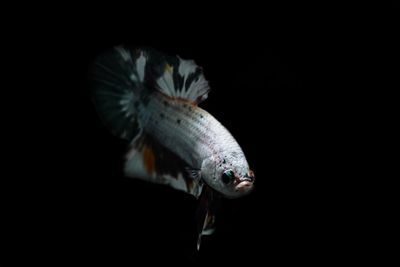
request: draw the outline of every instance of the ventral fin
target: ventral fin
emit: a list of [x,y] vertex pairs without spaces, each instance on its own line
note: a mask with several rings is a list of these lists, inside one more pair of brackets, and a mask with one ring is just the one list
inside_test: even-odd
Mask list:
[[126,176],[140,179],[155,183],[168,185],[177,190],[180,190],[191,194],[197,198],[200,196],[203,185],[200,178],[200,174],[195,170],[191,168],[181,159],[150,136],[145,134],[141,134],[135,139],[133,141],[126,156],[126,160],[124,170]]
[[204,186],[204,188],[200,197],[200,201],[197,212],[198,227],[197,228],[198,232],[197,245],[197,250],[199,250],[201,244],[202,236],[207,235],[211,235],[215,230],[215,215],[218,211],[220,203],[220,199],[218,195],[208,186]]

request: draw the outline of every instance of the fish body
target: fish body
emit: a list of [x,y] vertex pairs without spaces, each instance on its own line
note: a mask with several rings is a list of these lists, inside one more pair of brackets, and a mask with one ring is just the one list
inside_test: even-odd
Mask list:
[[254,176],[239,145],[229,131],[208,112],[200,108],[198,104],[207,98],[210,89],[201,69],[192,61],[166,55],[151,49],[131,49],[124,46],[119,46],[98,57],[90,73],[93,83],[93,98],[100,116],[111,131],[116,135],[131,142],[126,158],[124,170],[127,176],[167,185],[200,198],[200,215],[199,246],[202,234],[209,233],[215,219],[212,204],[218,196],[233,198],[243,196],[253,189]]
[[[235,173],[242,177],[246,176],[249,168],[243,152],[239,145],[227,129],[208,112],[193,104],[178,100],[172,100],[161,94],[155,94],[148,103],[147,107],[144,111],[148,117],[144,126],[146,132],[154,137],[168,149],[186,161],[191,168],[201,170],[211,174],[202,176],[205,182],[216,190],[230,197],[234,197],[236,193],[226,190],[226,185],[220,185],[219,180],[214,179],[219,168],[223,170],[228,168],[233,169]],[[215,165],[211,168],[201,166],[211,161]],[[241,166],[237,169],[235,166]],[[215,174],[210,173],[213,170]]]

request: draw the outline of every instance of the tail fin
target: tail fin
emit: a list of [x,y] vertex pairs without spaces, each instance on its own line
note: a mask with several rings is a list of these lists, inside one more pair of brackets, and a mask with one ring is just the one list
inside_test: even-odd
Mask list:
[[137,111],[144,86],[145,72],[147,60],[147,56],[145,51],[139,49],[135,50],[129,50],[120,46],[98,57],[91,70],[90,77],[93,84],[93,99],[97,110],[102,120],[112,133],[118,137],[130,140],[139,133],[139,123],[137,119]]

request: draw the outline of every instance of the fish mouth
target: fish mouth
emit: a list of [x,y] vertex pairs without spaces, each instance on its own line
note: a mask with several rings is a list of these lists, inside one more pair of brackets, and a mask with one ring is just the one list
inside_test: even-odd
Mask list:
[[241,191],[243,192],[251,190],[253,187],[253,182],[249,180],[246,179],[246,180],[241,181],[240,183],[235,186],[235,191]]
[[250,177],[243,177],[245,178],[241,178],[240,181],[243,182],[241,181],[246,181],[253,182],[254,178]]

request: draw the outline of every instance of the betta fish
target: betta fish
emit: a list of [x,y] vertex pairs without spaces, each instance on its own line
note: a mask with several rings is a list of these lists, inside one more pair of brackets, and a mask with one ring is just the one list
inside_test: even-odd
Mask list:
[[252,191],[254,182],[254,175],[249,166],[241,147],[227,129],[209,113],[197,105],[207,98],[210,88],[201,68],[192,60],[186,60],[176,56],[170,56],[150,48],[129,48],[125,46],[118,46],[102,54],[95,60],[90,72],[90,77],[93,84],[93,100],[99,115],[106,126],[114,135],[130,142],[125,159],[124,172],[126,176],[169,186],[175,189],[184,191],[199,199],[197,249],[199,249],[202,235],[210,234],[214,231],[215,215],[215,203],[219,197],[235,198],[243,196]]

